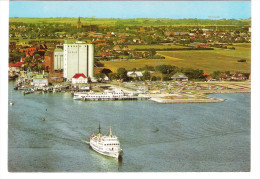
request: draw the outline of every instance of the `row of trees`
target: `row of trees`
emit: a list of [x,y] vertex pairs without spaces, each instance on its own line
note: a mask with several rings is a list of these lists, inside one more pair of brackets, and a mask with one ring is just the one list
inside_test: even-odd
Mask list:
[[[44,70],[44,68],[43,61],[39,59],[28,56],[26,58],[25,56],[24,65],[24,70],[26,70],[30,69],[31,71],[42,72],[40,71]],[[37,56],[38,56],[38,54],[34,55]]]
[[22,57],[23,59],[26,55],[23,53],[17,52],[10,52],[9,55],[9,63],[14,63],[19,62]]
[[[203,80],[205,79],[203,70],[198,69],[184,68],[180,68],[175,66],[169,65],[161,65],[154,67],[146,65],[145,67],[137,69],[141,71],[142,71],[143,76],[139,78],[136,79],[141,80],[147,80],[156,81],[161,80],[166,81],[170,80],[173,75],[178,72],[180,72],[186,75],[189,79],[194,80]],[[127,76],[127,70],[124,68],[118,68],[117,72],[116,73],[112,73],[112,72],[106,74],[109,78],[111,80],[118,80],[125,81],[134,80],[134,79]],[[102,73],[98,73],[95,78],[102,79],[106,76]],[[158,73],[162,75],[153,75],[152,76],[151,71],[160,72]],[[136,67],[130,71],[137,71]]]

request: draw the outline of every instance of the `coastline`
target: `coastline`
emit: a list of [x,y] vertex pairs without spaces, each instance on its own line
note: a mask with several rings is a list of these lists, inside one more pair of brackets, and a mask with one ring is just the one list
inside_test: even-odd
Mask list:
[[150,100],[154,102],[163,104],[180,103],[212,103],[223,102],[227,99],[214,98],[207,96],[210,94],[222,94],[243,93],[251,93],[251,83],[250,81],[247,81],[243,82],[199,82],[195,84],[203,86],[207,85],[211,85],[213,84],[219,87],[221,87],[225,86],[229,89],[217,89],[197,90],[187,90],[182,92],[178,92],[174,94],[164,93],[166,94],[148,94],[145,96],[150,97]]

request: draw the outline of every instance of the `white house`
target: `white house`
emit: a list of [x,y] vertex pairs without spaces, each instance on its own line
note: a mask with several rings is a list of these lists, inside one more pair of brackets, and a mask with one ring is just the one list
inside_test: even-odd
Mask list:
[[127,72],[127,74],[128,77],[137,78],[141,78],[143,75],[141,71],[131,71]]
[[46,86],[48,86],[48,79],[46,75],[35,75],[33,78],[33,86],[35,87],[39,87],[40,88]]
[[88,83],[88,78],[82,73],[79,73],[75,74],[72,78],[72,84],[84,84]]

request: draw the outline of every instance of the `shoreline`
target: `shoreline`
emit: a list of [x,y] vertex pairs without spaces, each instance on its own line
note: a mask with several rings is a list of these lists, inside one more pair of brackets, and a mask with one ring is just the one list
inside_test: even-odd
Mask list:
[[[212,103],[223,102],[227,100],[208,96],[208,95],[213,94],[221,94],[244,93],[251,93],[251,83],[247,81],[245,82],[215,82],[211,83],[207,82],[203,82],[179,83],[171,83],[176,85],[170,88],[164,85],[164,83],[159,83],[163,86],[158,86],[155,88],[160,89],[158,93],[153,93],[154,89],[150,89],[144,93],[139,93],[138,97],[139,99],[143,98],[154,102],[162,104],[185,103]],[[113,88],[120,88],[128,93],[134,93],[138,90],[133,88],[125,86],[119,83],[110,82],[110,83],[105,84]],[[53,93],[60,92],[72,92],[71,89],[61,89],[61,86],[59,91],[53,91]],[[35,91],[33,92],[27,92],[30,93],[44,93],[50,91]],[[98,87],[104,85],[104,84],[98,84],[97,82],[96,86]],[[24,95],[27,94],[24,90]],[[225,87],[227,89],[222,89]]]
[[162,104],[166,104],[183,103],[215,103],[222,102],[226,101],[226,99],[216,98],[209,97],[206,95],[215,94],[227,94],[244,93],[251,93],[251,91],[231,91],[233,92],[227,91],[222,91],[224,92],[219,92],[203,93],[203,97],[202,95],[200,99],[185,98],[187,99],[167,99],[165,98],[170,96],[168,95],[163,96],[165,97],[152,97],[148,100],[150,100],[157,103]]

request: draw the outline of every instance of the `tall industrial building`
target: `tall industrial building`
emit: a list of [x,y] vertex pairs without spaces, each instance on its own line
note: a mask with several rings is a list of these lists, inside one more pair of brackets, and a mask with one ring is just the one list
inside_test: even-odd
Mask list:
[[77,73],[82,73],[88,77],[93,78],[94,76],[94,48],[93,44],[88,44],[84,42],[77,41],[76,43],[69,42],[65,42],[63,46],[63,50],[64,68],[63,74],[64,78],[68,81],[71,81],[73,76]]
[[64,68],[63,61],[64,61],[63,56],[63,50],[60,48],[56,48],[54,51],[54,70],[62,70]]

